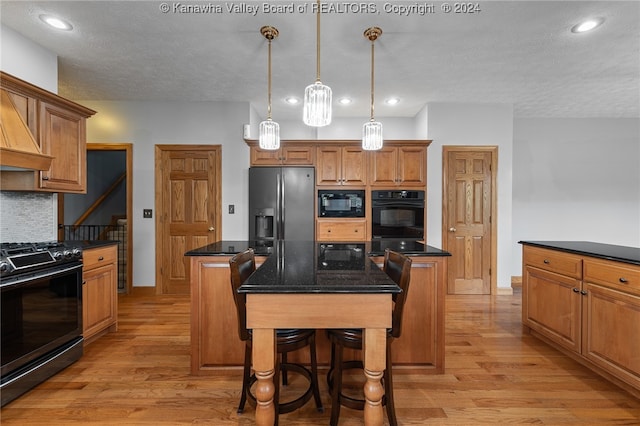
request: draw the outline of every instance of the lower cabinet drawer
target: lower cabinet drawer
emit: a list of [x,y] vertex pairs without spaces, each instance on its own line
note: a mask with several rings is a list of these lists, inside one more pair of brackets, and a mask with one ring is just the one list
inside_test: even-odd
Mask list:
[[593,259],[585,259],[584,264],[584,281],[598,284],[618,290],[630,292],[636,294],[640,294],[640,267],[629,266],[610,261]]
[[94,268],[113,263],[117,262],[117,251],[114,246],[106,246],[104,247],[94,248],[88,249],[83,251],[83,265],[85,270]]
[[544,270],[557,273],[579,279],[582,278],[582,257],[568,253],[535,247],[527,247],[524,256],[524,263]]
[[363,241],[366,237],[366,225],[365,221],[357,220],[358,221],[350,220],[333,220],[329,221],[318,221],[317,226],[317,239],[320,241]]

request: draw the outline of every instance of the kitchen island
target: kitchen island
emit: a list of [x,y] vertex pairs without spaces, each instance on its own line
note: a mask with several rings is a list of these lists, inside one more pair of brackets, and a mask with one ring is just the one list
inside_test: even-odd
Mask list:
[[640,248],[581,241],[521,241],[523,252],[522,322],[525,331],[537,337],[640,398]]
[[[446,270],[449,253],[414,241],[392,240],[367,242],[341,243],[315,242],[316,271],[342,264],[346,268],[361,261],[368,256],[381,267],[385,247],[412,256],[412,274],[408,300],[405,306],[402,336],[394,342],[393,360],[394,364],[421,368],[425,373],[438,374],[444,372],[444,305]],[[273,252],[273,247],[256,241],[220,241],[185,253],[191,258],[191,373],[198,375],[214,374],[221,368],[244,365],[244,344],[237,336],[237,324],[235,308],[229,281],[229,259],[235,254],[250,248],[255,249],[258,268]],[[328,365],[330,353],[330,344],[324,333],[318,333],[317,340],[319,365]],[[296,253],[286,253],[291,259],[295,259]],[[304,362],[306,354],[301,354],[298,360]]]

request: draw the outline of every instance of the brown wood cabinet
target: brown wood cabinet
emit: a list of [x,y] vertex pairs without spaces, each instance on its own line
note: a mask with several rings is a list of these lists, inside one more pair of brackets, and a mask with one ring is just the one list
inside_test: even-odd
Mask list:
[[[244,365],[244,343],[240,341],[237,331],[237,318],[230,286],[229,263],[230,256],[191,256],[191,375],[214,375],[221,368]],[[424,372],[436,374],[444,373],[444,297],[446,289],[445,284],[447,257],[423,257],[417,256],[413,259],[409,297],[405,306],[402,336],[393,343],[393,360],[395,364],[424,368]],[[330,357],[330,345],[323,330],[319,330],[316,336],[319,365],[328,365]],[[292,354],[291,360],[305,362],[309,357],[303,350],[301,354]],[[382,257],[377,257],[373,260],[381,266],[383,261]],[[255,257],[258,267],[265,258]]]
[[406,146],[384,146],[381,150],[372,152],[371,151],[369,177],[369,184],[373,186],[384,186],[391,187],[395,186],[410,187],[424,187],[426,183],[426,175],[427,171],[426,164],[427,159],[426,150],[427,147],[423,145],[408,145]]
[[57,95],[32,85],[5,73],[0,73],[1,87],[8,92],[33,135],[43,154],[53,156],[50,169],[45,171],[1,171],[3,190],[86,193],[86,119],[94,115],[95,111],[65,99]]
[[282,143],[281,148],[277,150],[265,150],[261,149],[257,146],[250,146],[250,166],[269,166],[292,165],[314,165],[314,158],[315,148],[309,145],[300,145],[293,143]]
[[319,241],[366,241],[366,219],[318,219],[316,223],[316,239]]
[[107,246],[87,249],[83,251],[83,336],[86,344],[98,337],[108,332],[117,331],[118,298],[117,293],[118,272],[117,263],[117,244]]
[[523,294],[522,319],[525,330],[539,337],[595,371],[636,395],[640,395],[640,344],[636,337],[640,335],[640,266],[525,245],[523,249]]
[[331,145],[317,147],[316,174],[316,184],[319,186],[362,186],[366,185],[366,152],[362,150],[359,146],[346,146]]

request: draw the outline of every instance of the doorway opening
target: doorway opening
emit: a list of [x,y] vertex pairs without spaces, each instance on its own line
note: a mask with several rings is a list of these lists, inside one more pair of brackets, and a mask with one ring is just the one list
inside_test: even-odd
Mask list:
[[132,162],[132,144],[123,143],[113,144],[97,144],[87,143],[87,193],[83,194],[59,193],[58,198],[58,240],[109,240],[118,242],[118,292],[129,293],[132,287],[132,265],[133,229],[131,221],[132,217],[132,191],[133,185]]

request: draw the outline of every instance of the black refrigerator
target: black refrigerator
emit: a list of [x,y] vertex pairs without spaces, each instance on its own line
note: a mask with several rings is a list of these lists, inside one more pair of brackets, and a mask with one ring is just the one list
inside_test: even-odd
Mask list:
[[249,239],[266,242],[276,240],[315,240],[315,169],[311,167],[250,167],[249,172]]

